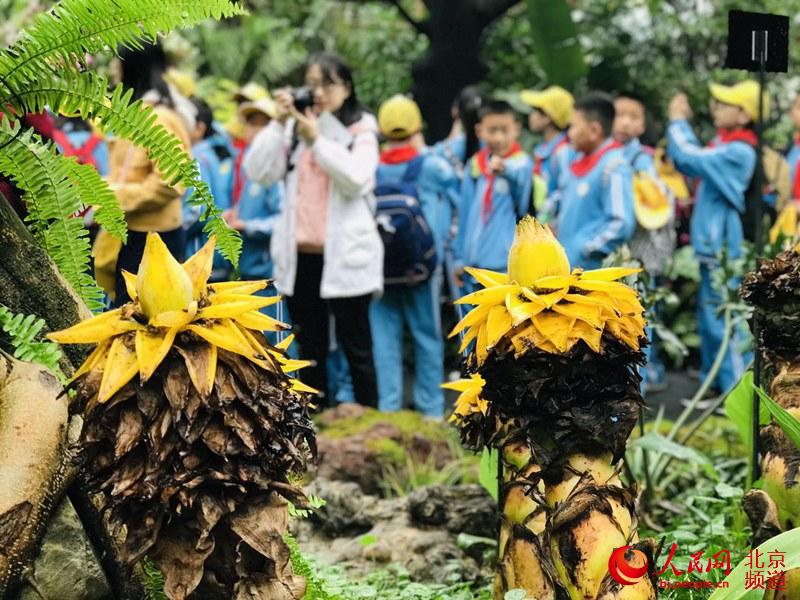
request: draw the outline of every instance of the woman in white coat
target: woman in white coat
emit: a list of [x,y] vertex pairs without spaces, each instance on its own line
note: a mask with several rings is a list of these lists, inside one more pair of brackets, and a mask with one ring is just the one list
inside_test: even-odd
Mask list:
[[383,290],[383,247],[374,218],[374,184],[379,155],[376,119],[360,108],[350,68],[341,58],[327,53],[310,58],[306,69],[305,84],[314,91],[314,105],[302,114],[295,109],[290,90],[275,91],[276,118],[255,137],[244,158],[243,165],[248,178],[268,184],[284,180],[286,192],[285,201],[271,240],[271,249],[276,289],[286,297],[301,357],[316,363],[300,372],[301,380],[325,394],[327,390],[326,360],[328,355],[330,314],[334,316],[336,336],[347,357],[357,403],[369,406],[377,406],[377,392],[369,318],[369,305],[373,295]]

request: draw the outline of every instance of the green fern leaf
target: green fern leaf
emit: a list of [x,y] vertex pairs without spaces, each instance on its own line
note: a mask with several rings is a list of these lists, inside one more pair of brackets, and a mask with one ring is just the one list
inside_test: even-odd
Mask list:
[[247,13],[240,5],[223,0],[126,0],[62,0],[49,11],[38,16],[33,25],[25,31],[14,45],[0,53],[0,75],[6,86],[23,90],[27,81],[36,77],[46,65],[65,65],[69,68],[84,61],[86,55],[96,54],[107,49],[114,51],[120,46],[138,47],[142,38],[155,39],[159,33],[165,33],[173,29],[190,27],[209,18],[219,19]]
[[61,369],[59,364],[62,357],[59,345],[53,342],[37,340],[41,331],[46,324],[44,320],[33,315],[14,314],[7,307],[0,305],[0,328],[8,337],[14,350],[14,358],[43,365],[56,375],[63,384],[67,381]]
[[16,185],[25,192],[23,197],[29,210],[28,221],[34,234],[47,251],[63,276],[92,310],[101,310],[103,306],[103,292],[96,284],[90,272],[90,247],[87,230],[83,226],[82,219],[71,217],[84,206],[82,187],[83,182],[70,176],[76,171],[77,162],[71,157],[65,157],[57,153],[52,143],[45,144],[30,130],[22,132],[18,122],[12,123],[3,118],[0,122],[0,142],[3,146],[0,156],[0,172],[10,176]]
[[110,234],[119,239],[124,243],[127,241],[127,227],[124,212],[116,196],[107,183],[92,165],[80,164],[76,161],[67,161],[66,168],[71,182],[78,187],[81,198],[84,204],[95,207],[94,220]]
[[9,105],[19,112],[38,112],[48,107],[61,114],[74,115],[78,114],[85,118],[92,118],[104,132],[131,140],[134,144],[148,149],[150,158],[156,163],[164,178],[174,185],[179,184],[194,191],[188,202],[201,209],[201,219],[205,221],[204,232],[208,235],[216,235],[218,251],[236,267],[241,247],[241,239],[237,232],[229,228],[222,218],[222,211],[215,206],[214,200],[206,184],[202,181],[197,163],[185,152],[178,139],[157,123],[153,108],[139,101],[131,102],[132,92],[118,85],[108,97],[106,78],[91,73],[77,74],[68,73],[61,78],[53,74],[43,73],[15,97],[9,99]]

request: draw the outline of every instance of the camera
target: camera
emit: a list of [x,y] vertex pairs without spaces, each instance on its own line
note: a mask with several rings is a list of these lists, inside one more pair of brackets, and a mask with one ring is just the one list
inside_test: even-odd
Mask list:
[[315,103],[314,91],[310,87],[304,86],[302,87],[294,88],[291,93],[294,107],[299,113],[304,114],[307,108],[311,108]]

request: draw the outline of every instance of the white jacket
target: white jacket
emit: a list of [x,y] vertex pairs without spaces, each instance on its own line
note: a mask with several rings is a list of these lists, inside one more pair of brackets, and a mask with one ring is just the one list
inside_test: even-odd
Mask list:
[[[320,135],[311,148],[317,162],[328,174],[330,179],[322,276],[320,294],[322,298],[352,297],[381,292],[383,285],[383,246],[374,217],[375,201],[374,197],[375,175],[379,157],[376,119],[366,112],[360,120],[348,128],[354,139],[349,147]],[[270,249],[274,266],[275,285],[280,294],[293,296],[297,266],[297,248],[295,234],[296,212],[297,166],[287,173],[288,153],[291,146],[293,124],[273,121],[254,138],[243,160],[243,167],[248,178],[266,184],[271,184],[285,179],[285,199],[272,236]],[[308,146],[300,138],[290,164],[297,165],[300,153]]]

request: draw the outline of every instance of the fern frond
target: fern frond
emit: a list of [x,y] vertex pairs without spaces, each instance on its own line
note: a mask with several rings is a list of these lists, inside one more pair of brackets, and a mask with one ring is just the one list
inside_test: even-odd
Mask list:
[[28,220],[35,235],[51,257],[61,273],[74,289],[92,310],[101,310],[103,306],[103,292],[96,284],[90,272],[90,247],[87,230],[83,227],[82,219],[70,217],[84,206],[81,188],[82,182],[72,177],[77,163],[72,157],[65,157],[57,153],[52,143],[44,143],[30,130],[21,132],[19,122],[10,123],[8,119],[0,119],[0,144],[4,145],[0,155],[0,172],[10,176],[16,185],[24,192],[24,199],[29,211]]
[[18,359],[43,365],[56,375],[62,383],[66,383],[66,378],[59,365],[62,355],[59,345],[53,342],[36,340],[40,332],[46,324],[44,320],[33,315],[16,314],[6,307],[0,304],[0,327],[8,337],[13,348],[13,356]]
[[142,562],[142,567],[144,574],[144,590],[146,600],[168,600],[163,590],[165,582],[164,576],[161,572],[153,563],[149,558],[145,558]]
[[44,65],[58,63],[71,67],[84,61],[83,57],[109,49],[115,52],[118,46],[138,47],[142,38],[155,39],[156,35],[178,28],[190,27],[211,17],[218,19],[247,13],[241,6],[226,0],[108,0],[62,0],[49,11],[38,16],[31,27],[24,31],[14,46],[0,52],[0,78],[14,89],[24,89],[25,85],[18,85],[36,77]]
[[76,161],[67,161],[66,166],[69,177],[72,183],[78,187],[83,204],[95,207],[94,220],[110,234],[125,243],[127,239],[127,226],[124,212],[115,194],[107,183],[93,166],[85,164],[81,164]]
[[229,228],[222,218],[222,211],[216,207],[213,197],[201,178],[198,165],[184,150],[177,138],[158,124],[152,107],[143,104],[140,100],[131,102],[132,92],[118,85],[108,97],[106,78],[92,73],[74,74],[68,72],[61,77],[44,72],[24,90],[19,91],[17,96],[8,100],[10,106],[19,112],[39,112],[47,107],[56,112],[69,115],[81,115],[84,119],[92,118],[104,132],[128,139],[137,145],[148,149],[150,158],[156,163],[163,176],[174,185],[178,183],[194,191],[188,203],[201,209],[201,219],[205,221],[204,233],[217,236],[217,247],[221,254],[235,266],[241,249],[241,239],[237,232]]

